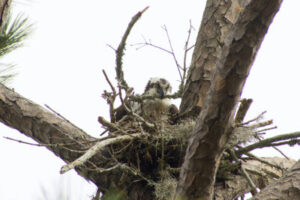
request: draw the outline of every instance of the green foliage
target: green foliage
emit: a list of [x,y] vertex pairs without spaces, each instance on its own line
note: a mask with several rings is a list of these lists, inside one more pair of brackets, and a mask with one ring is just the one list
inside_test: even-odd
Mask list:
[[[14,19],[13,20],[11,15],[9,15],[7,20],[2,29],[0,33],[0,58],[2,58],[9,53],[14,50],[22,46],[23,44],[24,39],[29,35],[32,29],[32,24],[29,24],[27,18],[21,15],[19,15]],[[11,72],[12,70],[15,66],[10,64],[4,64],[0,63],[0,83],[5,83],[17,74]]]

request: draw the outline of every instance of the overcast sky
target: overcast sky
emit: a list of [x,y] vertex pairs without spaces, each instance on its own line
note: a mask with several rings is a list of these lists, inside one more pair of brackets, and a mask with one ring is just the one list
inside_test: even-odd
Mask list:
[[[106,103],[101,97],[102,90],[109,89],[100,70],[105,69],[109,76],[114,80],[114,51],[106,45],[108,44],[116,48],[132,16],[147,6],[151,6],[134,28],[129,40],[124,62],[125,77],[130,85],[135,88],[136,93],[142,93],[146,83],[150,77],[163,77],[169,80],[176,91],[178,85],[179,77],[172,57],[164,52],[148,47],[137,50],[132,44],[143,42],[143,38],[151,39],[153,43],[168,48],[167,38],[161,26],[166,24],[178,59],[182,62],[183,54],[183,48],[187,35],[190,18],[195,29],[191,41],[194,41],[200,24],[205,1],[201,0],[178,1],[170,0],[161,1],[157,0],[117,0],[109,1],[89,0],[85,1],[73,0],[54,0],[50,1],[24,0],[18,0],[14,5],[14,13],[24,13],[35,25],[35,31],[26,42],[26,46],[9,55],[6,60],[18,64],[16,70],[19,74],[10,85],[15,91],[41,105],[48,105],[88,133],[97,137],[102,130],[96,119],[100,115],[108,118],[108,111]],[[249,98],[253,98],[254,102],[249,113],[250,118],[259,114],[263,111],[267,111],[266,119],[273,119],[279,129],[269,132],[268,136],[300,130],[300,125],[298,117],[300,112],[299,80],[299,53],[300,41],[299,12],[300,2],[296,0],[289,0],[284,2],[263,42],[244,89],[243,96]],[[64,163],[51,152],[42,147],[35,147],[6,140],[2,136],[7,136],[26,141],[33,142],[16,131],[0,124],[0,153],[2,161],[0,167],[0,200],[25,200],[44,199],[42,193],[42,187],[46,189],[52,199],[57,199],[53,195],[58,188],[62,188],[74,199],[89,199],[95,190],[94,186],[78,176],[74,170],[63,175],[59,175],[60,168]],[[298,147],[292,148],[282,148],[287,155],[293,158],[299,158]],[[270,150],[257,152],[264,156],[280,156],[277,152]]]

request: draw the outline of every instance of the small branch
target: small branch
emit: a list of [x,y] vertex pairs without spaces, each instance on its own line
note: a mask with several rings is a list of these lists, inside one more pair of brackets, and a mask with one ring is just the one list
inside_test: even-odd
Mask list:
[[[137,114],[130,108],[128,108],[128,107],[124,101],[122,97],[121,90],[121,88],[119,88],[119,97],[122,104],[126,111],[127,112],[134,117],[140,121],[148,127],[150,128],[154,128],[155,126],[155,125],[151,123],[146,121],[144,118]],[[133,95],[129,95],[127,93],[125,99],[128,98],[129,98]]]
[[102,70],[103,74],[104,74],[105,78],[109,85],[112,91],[112,96],[111,94],[108,98],[107,96],[110,110],[110,116],[111,122],[115,122],[116,121],[114,113],[115,109],[114,108],[114,103],[117,95],[115,87],[113,86],[106,73],[105,70]]
[[125,89],[126,91],[129,88],[127,83],[124,78],[124,73],[122,67],[122,59],[124,54],[126,43],[126,41],[128,37],[130,32],[134,25],[142,15],[148,8],[148,6],[141,11],[136,14],[131,20],[126,30],[118,47],[116,51],[116,72],[118,83],[120,87]]
[[191,48],[188,47],[191,34],[191,33],[194,28],[192,25],[191,20],[189,22],[190,26],[189,27],[188,34],[185,44],[184,48],[183,69],[183,73],[181,83],[179,87],[179,90],[183,90],[184,88],[186,78],[187,68],[188,68],[186,62],[187,64],[187,55],[189,51]]
[[236,162],[241,164],[240,166],[241,170],[241,171],[243,175],[246,179],[252,190],[251,192],[255,195],[256,193],[257,195],[257,191],[256,187],[257,188],[247,172],[242,165],[241,162],[238,158],[235,153],[231,148],[229,151],[231,155]]
[[43,147],[48,146],[52,146],[55,144],[38,144],[27,142],[20,140],[19,140],[12,138],[4,136],[2,137],[8,140],[14,141],[20,143],[29,145],[34,146]]
[[[258,148],[262,148],[277,145],[273,142],[276,142],[284,140],[290,140],[294,138],[299,138],[300,136],[300,132],[293,132],[295,133],[284,134],[269,138],[265,139],[253,144],[246,147],[242,148],[235,152],[238,157],[241,155],[251,151]],[[283,146],[283,143],[277,143]],[[286,143],[288,142],[284,143],[285,144],[288,144]]]
[[249,126],[248,127],[252,129],[256,129],[260,127],[264,127],[272,124],[273,122],[273,120],[270,120],[262,122]]
[[270,166],[280,170],[283,170],[280,166],[273,164],[254,155],[254,154],[249,153],[245,153],[245,155],[249,156],[248,157],[258,161],[262,163]]
[[265,110],[264,112],[263,112],[255,118],[251,120],[245,122],[241,124],[238,124],[242,126],[243,126],[258,120],[261,119],[266,112]]
[[132,45],[132,46],[141,45],[136,49],[138,50],[146,46],[150,46],[152,47],[160,50],[170,54],[172,55],[172,52],[164,48],[154,44],[152,42],[148,41],[144,38],[144,43],[137,43]]
[[277,126],[274,126],[272,127],[259,130],[258,130],[255,132],[259,134],[266,131],[272,130],[277,128]]
[[103,126],[107,127],[112,131],[116,130],[119,131],[124,134],[128,134],[127,133],[118,127],[113,123],[111,123],[105,120],[103,117],[99,116],[98,118],[98,122],[100,122]]
[[74,161],[70,163],[63,166],[62,167],[60,171],[61,175],[62,174],[83,164],[89,159],[97,153],[103,148],[106,146],[122,141],[132,139],[132,138],[140,136],[140,134],[138,133],[136,134],[128,135],[124,135],[112,138],[109,138],[105,140],[98,142],[92,147],[84,154],[78,158]]
[[240,103],[240,105],[237,113],[235,119],[235,124],[239,124],[243,122],[244,118],[245,117],[247,112],[253,101],[252,99],[242,99]]
[[180,76],[181,82],[183,79],[183,75],[182,77],[181,70],[182,68],[179,64],[175,55],[175,54],[172,44],[168,31],[166,25],[165,25],[161,28],[163,28],[166,34],[169,44],[169,46],[171,50],[174,61],[177,67],[178,72]]
[[[145,100],[149,100],[158,99],[162,98],[159,95],[155,96],[151,95],[153,96],[147,95],[132,95],[128,97],[130,100],[138,102],[143,102]],[[173,99],[181,98],[181,94],[179,91],[175,93],[170,95],[165,95],[164,98]]]

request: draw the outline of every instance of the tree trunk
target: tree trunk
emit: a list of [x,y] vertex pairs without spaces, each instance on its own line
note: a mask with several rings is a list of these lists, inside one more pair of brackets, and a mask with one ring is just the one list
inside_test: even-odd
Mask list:
[[[185,94],[182,100],[183,105],[181,112],[188,111],[199,105],[201,109],[192,137],[190,138],[184,162],[181,168],[180,179],[178,183],[177,190],[176,199],[181,200],[186,199],[190,200],[197,199],[207,200],[212,199],[215,180],[217,170],[223,151],[232,131],[231,125],[236,104],[238,103],[243,87],[256,54],[271,22],[281,4],[281,0],[270,0],[262,1],[250,0],[244,5],[238,5],[237,1],[212,1],[208,0],[199,35],[203,34],[212,35],[212,37],[202,43],[197,41],[195,52],[193,55],[193,62],[198,63],[190,70],[188,82]],[[232,24],[231,26],[221,26],[224,21],[218,22],[222,18],[227,18],[227,23]],[[211,74],[205,79],[205,69],[209,69]],[[209,58],[210,46],[213,46],[213,52]],[[187,99],[193,103],[186,107]],[[197,89],[196,92],[190,93],[188,92]],[[197,40],[203,40],[200,35]],[[203,86],[198,86],[203,82]]]

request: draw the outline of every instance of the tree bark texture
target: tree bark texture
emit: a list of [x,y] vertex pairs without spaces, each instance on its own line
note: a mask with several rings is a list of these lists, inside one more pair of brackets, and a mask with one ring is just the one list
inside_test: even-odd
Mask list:
[[[231,133],[231,124],[236,105],[239,100],[243,87],[256,54],[271,22],[281,4],[281,0],[269,0],[263,1],[249,0],[242,6],[236,6],[238,1],[208,1],[199,34],[214,35],[203,43],[196,42],[200,47],[196,47],[193,56],[193,62],[199,62],[189,73],[188,85],[182,100],[183,105],[187,99],[201,106],[201,111],[196,124],[193,134],[189,140],[189,144],[186,153],[185,160],[182,166],[175,199],[189,199],[187,200],[200,199],[207,200],[212,199],[216,173],[225,145]],[[206,94],[202,93],[200,85],[203,81],[203,75],[207,66],[211,71],[215,71],[211,76],[211,81],[205,79],[204,87],[209,88]],[[229,30],[223,30],[223,25],[218,23],[218,19],[227,17],[225,16],[237,16],[227,20],[227,23],[233,24],[228,26]],[[207,59],[210,51],[210,45],[214,45],[211,55],[211,60]],[[201,58],[194,58],[198,53]],[[184,109],[184,104],[181,109],[187,110],[189,107]],[[202,40],[200,35],[197,40]],[[207,46],[201,49],[201,45]],[[189,90],[194,92],[187,94]],[[223,8],[224,4],[228,6]],[[213,38],[214,36],[218,36],[218,38]],[[219,38],[223,38],[220,42]],[[236,12],[240,14],[233,14]],[[232,11],[233,13],[227,14]]]
[[283,176],[278,180],[270,184],[259,193],[252,199],[257,200],[279,200],[296,199],[300,199],[300,162],[297,162],[292,168],[288,170],[284,176]]
[[[89,135],[82,130],[71,123],[63,119],[31,101],[23,97],[12,90],[1,84],[0,85],[0,121],[4,124],[19,131],[47,148],[67,163],[71,162],[80,157],[98,141],[97,139]],[[75,169],[82,177],[95,183],[101,190],[104,194],[112,188],[115,188],[125,193],[132,200],[153,200],[153,187],[148,186],[145,182],[141,181],[136,183],[129,181],[137,178],[130,178],[133,174],[121,167],[115,167],[115,163],[111,163],[112,170],[101,169],[100,162],[102,165],[104,158],[108,160],[112,159],[108,149],[99,152],[90,159],[89,162]],[[124,182],[123,177],[129,177]],[[94,166],[98,166],[100,168],[95,168]]]
[[4,24],[6,23],[10,7],[11,3],[11,0],[0,0],[0,30],[2,30]]

